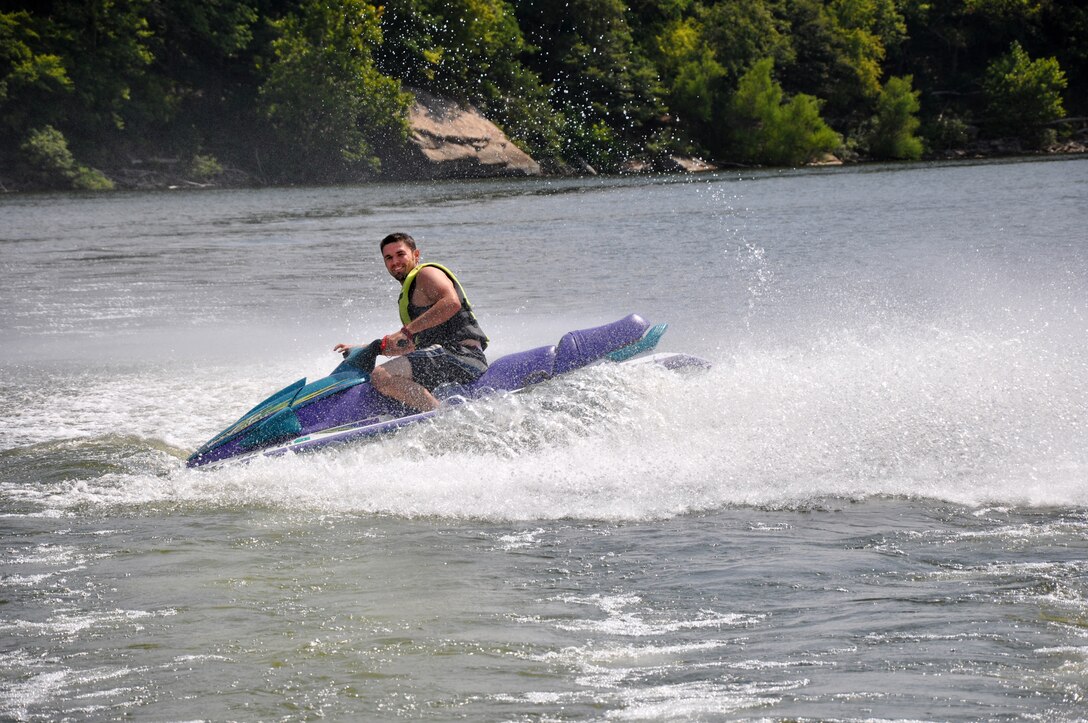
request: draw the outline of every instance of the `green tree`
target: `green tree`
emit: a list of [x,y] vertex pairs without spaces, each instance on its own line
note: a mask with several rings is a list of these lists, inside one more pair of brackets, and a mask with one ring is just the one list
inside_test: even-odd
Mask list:
[[780,68],[794,62],[794,52],[790,42],[788,21],[784,16],[780,0],[724,0],[695,7],[695,15],[702,27],[702,39],[713,51],[716,60],[725,71],[725,81],[729,88],[735,88],[741,77],[760,59],[771,58]]
[[1049,0],[1042,7],[1038,19],[1038,36],[1029,48],[1044,48],[1054,53],[1067,77],[1069,91],[1065,98],[1065,108],[1069,114],[1079,116],[1088,115],[1088,5],[1081,0]]
[[1046,138],[1042,124],[1065,117],[1062,96],[1068,82],[1055,57],[1032,60],[1018,42],[1013,42],[1008,53],[995,60],[988,68],[983,83],[991,129],[994,134],[1015,136],[1034,145],[1042,144]]
[[[661,99],[663,93],[655,68],[635,41],[622,0],[522,0],[515,6],[521,27],[532,29],[528,39],[541,50],[531,58],[532,67],[551,88],[552,105],[564,116],[564,129],[568,139],[610,139],[615,145],[602,156],[619,158],[627,154],[619,147],[643,139],[664,109]],[[564,152],[585,157],[584,147],[571,141]]]
[[630,21],[637,40],[651,45],[665,24],[681,19],[689,15],[696,0],[629,0],[627,4],[630,12]]
[[[811,148],[831,144],[830,126],[854,136],[874,157],[916,157],[918,115],[931,148],[959,148],[979,136],[1014,135],[1035,146],[1052,136],[1046,124],[1066,114],[1088,114],[1088,7],[1079,0],[380,0],[9,0],[0,8],[0,168],[50,167],[54,183],[70,184],[81,164],[118,168],[130,158],[170,157],[182,168],[209,178],[221,159],[275,181],[355,179],[372,172],[382,147],[403,141],[406,99],[397,82],[472,103],[541,161],[580,157],[605,170],[644,150],[678,150],[767,163],[800,163]],[[764,58],[773,58],[774,75],[756,82],[746,75]]]
[[385,41],[375,60],[383,73],[400,79],[408,85],[475,105],[511,137],[537,154],[554,155],[558,146],[558,118],[548,102],[548,92],[537,75],[525,65],[524,59],[535,50],[527,43],[510,6],[503,0],[388,0],[382,15],[382,28]]
[[[971,130],[986,122],[988,100],[985,93],[979,93],[993,59],[1008,52],[1011,43],[1017,42],[1030,53],[1061,56],[1063,69],[1067,60],[1073,64],[1088,57],[1088,14],[1082,0],[961,0],[954,2],[933,2],[929,0],[904,0],[899,6],[907,22],[907,39],[896,48],[890,48],[885,68],[892,75],[913,75],[915,87],[921,91],[924,124],[931,139],[937,140],[929,130],[941,125],[942,120],[956,119],[953,125],[964,123]],[[997,131],[984,126],[982,132]],[[1078,95],[1088,98],[1087,92]]]
[[129,135],[190,159],[208,145],[239,155],[243,146],[247,151],[245,158],[252,158],[251,144],[237,142],[248,136],[255,125],[254,102],[259,79],[254,53],[264,51],[255,40],[258,31],[268,27],[260,22],[255,0],[151,0],[146,11],[150,36],[148,43],[154,57],[146,72],[133,86],[133,103],[126,113],[126,124],[131,131]]
[[840,145],[842,139],[821,118],[819,112],[819,99],[800,93],[785,102],[782,87],[772,77],[774,62],[771,57],[756,62],[741,79],[736,92],[731,99],[728,116],[731,154],[739,160],[770,165],[798,165],[810,161],[821,153],[832,151]]
[[670,22],[662,30],[656,40],[658,64],[666,83],[668,107],[682,120],[704,125],[711,122],[723,89],[722,81],[727,75],[726,69],[717,61],[714,51],[704,41],[702,24],[692,16]]
[[921,157],[923,150],[922,141],[914,134],[920,124],[916,115],[920,108],[918,92],[912,89],[912,77],[890,77],[881,92],[876,105],[876,113],[871,121],[871,130],[868,135],[867,142],[870,154],[875,158],[884,159],[906,159],[915,160]]
[[782,66],[782,82],[788,89],[812,93],[826,100],[826,113],[841,125],[858,124],[879,93],[884,61],[888,46],[897,46],[904,40],[906,33],[905,21],[892,0],[789,0],[786,11],[791,23],[790,41],[794,50],[794,60]]
[[378,9],[364,0],[345,0],[333,5],[321,0],[306,0],[297,13],[292,13],[275,23],[281,35],[271,44],[274,57],[260,92],[260,103],[273,131],[274,148],[267,155],[272,169],[282,178],[322,181],[356,179],[378,171],[377,148],[402,143],[407,136],[406,118],[409,96],[401,91],[399,82],[380,73],[374,64],[373,51],[382,43]]
[[383,15],[383,28],[389,44],[382,51],[379,64],[383,70],[408,82],[440,94],[474,102],[498,98],[516,76],[520,57],[529,50],[512,10],[504,0],[388,0]]
[[62,133],[50,125],[30,132],[20,148],[27,170],[27,174],[41,186],[48,188],[68,188],[80,190],[108,190],[113,188],[112,182],[98,171],[78,164],[69,149],[67,141]]
[[57,98],[71,91],[72,84],[60,56],[46,51],[39,33],[34,28],[34,19],[28,12],[0,13],[0,118],[6,139],[22,138],[30,128],[56,121],[59,114]]
[[132,103],[133,87],[142,81],[153,58],[150,42],[151,34],[146,16],[147,0],[54,0],[48,23],[48,39],[54,50],[62,57],[73,84],[73,92],[65,97],[63,124],[74,144],[91,150],[105,138],[114,137],[125,128],[125,115]]

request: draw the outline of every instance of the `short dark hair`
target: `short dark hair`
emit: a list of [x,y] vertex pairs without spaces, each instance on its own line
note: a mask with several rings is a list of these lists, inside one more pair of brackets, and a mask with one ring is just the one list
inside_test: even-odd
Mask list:
[[380,250],[384,250],[384,247],[389,244],[403,242],[412,250],[416,250],[416,242],[409,234],[400,232],[392,233],[383,238],[380,244]]

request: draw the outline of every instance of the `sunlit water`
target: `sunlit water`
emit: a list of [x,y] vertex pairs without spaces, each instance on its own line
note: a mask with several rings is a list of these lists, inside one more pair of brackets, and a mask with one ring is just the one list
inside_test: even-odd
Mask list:
[[[1088,161],[1079,160],[724,174],[687,179],[529,180],[308,189],[0,197],[0,720],[370,720],[1085,719],[1088,677]],[[660,349],[698,354],[715,363],[709,373],[681,374],[650,367],[595,366],[531,390],[452,408],[428,423],[376,441],[209,471],[185,470],[184,457],[266,394],[302,376],[320,377],[336,365],[335,342],[368,340],[396,329],[396,287],[379,261],[376,242],[393,229],[414,234],[426,256],[456,269],[493,341],[489,357],[556,341],[562,333],[636,313],[671,324]]]

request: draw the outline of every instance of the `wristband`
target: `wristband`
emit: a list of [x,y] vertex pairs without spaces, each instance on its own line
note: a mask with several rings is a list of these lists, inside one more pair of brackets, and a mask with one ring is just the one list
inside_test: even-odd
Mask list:
[[407,325],[406,325],[401,328],[400,332],[408,338],[411,339],[413,336],[409,331],[407,327]]

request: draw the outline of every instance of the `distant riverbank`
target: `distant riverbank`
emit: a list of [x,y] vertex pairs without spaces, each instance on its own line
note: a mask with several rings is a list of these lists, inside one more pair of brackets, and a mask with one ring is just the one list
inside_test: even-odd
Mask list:
[[[154,157],[134,160],[99,170],[118,190],[157,190],[283,187],[315,185],[311,182],[301,183],[273,183],[261,178],[259,174],[237,168],[221,167],[211,172],[196,169],[176,158]],[[976,143],[964,148],[927,153],[920,161],[933,162],[1025,157],[1068,156],[1088,154],[1088,143],[1084,140],[1071,140],[1040,150],[1025,150],[1015,138]],[[639,157],[630,159],[619,173],[606,175],[640,175],[661,174],[689,175],[726,170],[763,167],[732,163],[719,164],[701,159],[668,156],[659,158]],[[0,193],[38,192],[47,190],[25,179],[0,173]],[[887,161],[875,161],[843,155],[831,154],[806,165],[817,166],[859,165]],[[584,166],[579,168],[545,169],[540,175],[560,178],[598,175],[594,169]],[[424,174],[409,178],[400,173],[395,180],[378,175],[357,179],[360,183],[396,180],[418,181],[431,180]],[[465,180],[480,176],[464,175]],[[456,180],[456,174],[443,177]]]

